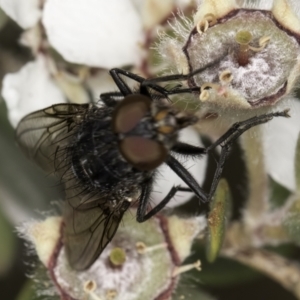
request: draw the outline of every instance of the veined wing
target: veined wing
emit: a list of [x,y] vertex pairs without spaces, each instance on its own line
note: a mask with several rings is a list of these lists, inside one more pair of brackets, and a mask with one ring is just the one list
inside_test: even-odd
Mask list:
[[16,133],[16,138],[20,147],[27,156],[34,161],[47,172],[51,172],[55,171],[53,162],[55,155],[59,148],[63,148],[72,136],[74,132],[74,128],[80,124],[89,108],[89,104],[58,104],[30,114],[24,117],[17,126]]
[[84,270],[91,266],[114,236],[125,211],[129,208],[130,202],[126,201],[122,202],[119,206],[113,209],[109,209],[104,203],[108,203],[110,199],[97,199],[97,196],[91,197],[86,201],[84,201],[80,192],[76,196],[76,189],[70,189],[69,188],[64,210],[64,221],[65,225],[64,230],[64,243],[68,259],[71,266],[77,270]]

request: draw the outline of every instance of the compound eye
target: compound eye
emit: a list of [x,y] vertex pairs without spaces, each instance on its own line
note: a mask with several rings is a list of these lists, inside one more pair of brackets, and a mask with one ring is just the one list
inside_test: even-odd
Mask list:
[[120,143],[120,150],[125,159],[130,163],[136,168],[140,170],[147,171],[153,170],[163,163],[166,159],[168,153],[166,149],[163,145],[156,141],[137,136],[131,136],[123,139]]
[[112,121],[113,131],[116,133],[126,133],[133,129],[146,114],[150,110],[151,102],[151,98],[138,94],[134,94],[125,97],[115,109],[112,116]]

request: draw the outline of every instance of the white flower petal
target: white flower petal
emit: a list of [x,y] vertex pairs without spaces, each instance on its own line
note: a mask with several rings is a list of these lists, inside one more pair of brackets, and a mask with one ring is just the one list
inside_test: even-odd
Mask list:
[[295,157],[295,152],[298,136],[300,129],[300,102],[295,100],[288,105],[291,109],[290,112],[291,118],[275,118],[265,125],[262,126],[263,130],[263,142],[266,166],[268,172],[274,179],[276,181],[285,187],[291,190],[296,190],[295,175],[295,165],[294,161]]
[[4,12],[23,28],[26,29],[32,27],[37,24],[41,16],[40,0],[0,0],[0,5]]
[[286,0],[288,5],[290,5],[290,6],[293,11],[297,16],[299,19],[300,17],[300,4],[299,0]]
[[299,4],[296,4],[296,3],[289,0],[274,0],[273,6],[271,11],[276,20],[286,29],[288,29],[292,31],[293,32],[299,33],[300,31],[299,9]]
[[[183,187],[188,187],[165,163],[158,169],[158,173],[156,183],[154,184],[153,191],[151,195],[151,205],[153,206],[159,203],[168,193],[173,186],[179,185]],[[195,160],[189,159],[190,160],[182,159],[180,160],[183,164],[194,177],[201,186],[203,183],[206,171],[207,158],[208,157],[204,156],[200,159]],[[180,132],[180,141],[188,143],[197,146],[203,146],[200,141],[199,136],[195,129],[190,127],[185,129]],[[194,194],[190,192],[178,192],[175,196],[169,203],[166,207],[174,207],[182,204],[188,201]]]
[[196,1],[197,2],[199,3],[196,3],[195,2],[194,0],[173,0],[175,3],[176,7],[179,7],[180,9],[184,9],[190,6],[191,7],[193,7],[195,5],[199,5],[200,0]]
[[194,18],[194,24],[196,24],[203,19],[206,14],[212,14],[217,18],[223,17],[225,15],[231,11],[238,8],[238,5],[236,0],[225,0],[221,1],[215,0],[203,0],[198,3],[201,5],[199,5],[196,13],[193,18]]
[[41,27],[42,26],[35,26],[23,32],[19,40],[20,43],[25,46],[30,48],[33,54],[36,55],[39,51],[41,47],[43,41],[43,37],[44,33]]
[[142,1],[138,0],[131,0],[134,5],[135,5],[141,16],[142,22],[146,29],[150,29],[164,20],[170,15],[174,7],[174,0],[163,0],[165,1],[157,0],[146,0]]
[[4,77],[2,91],[2,95],[6,102],[8,109],[9,117],[10,121],[14,127],[16,126],[22,117],[31,112],[44,108],[53,104],[65,102],[65,99],[62,93],[52,80],[48,71],[45,58],[41,56],[39,56],[36,61],[28,63],[19,71],[15,73],[8,74]]
[[97,74],[93,74],[92,76],[87,79],[87,84],[91,90],[93,95],[93,99],[95,102],[100,99],[100,94],[110,92],[118,91],[118,89],[114,81],[107,70],[99,70]]
[[237,0],[237,4],[238,3],[240,7],[245,8],[254,9],[271,10],[273,4],[273,0],[251,0],[253,1],[245,0]]
[[108,1],[104,0],[63,0],[48,0],[45,4],[42,20],[46,30],[51,45],[68,61],[75,63],[85,64],[91,66],[110,68],[123,65],[137,63],[141,57],[140,52],[139,45],[142,35],[142,27],[141,20],[138,14],[130,0],[112,0]]

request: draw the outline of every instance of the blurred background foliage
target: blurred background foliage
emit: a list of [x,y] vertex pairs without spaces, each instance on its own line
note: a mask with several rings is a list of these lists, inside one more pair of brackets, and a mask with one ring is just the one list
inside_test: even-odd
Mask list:
[[[0,291],[1,299],[10,300],[29,300],[38,299],[33,287],[33,281],[25,276],[34,273],[33,255],[29,255],[22,239],[18,237],[15,226],[21,222],[36,216],[41,217],[40,211],[50,211],[52,201],[63,199],[63,194],[53,179],[48,177],[34,165],[26,159],[16,146],[14,139],[14,131],[8,122],[6,105],[1,98],[0,103],[0,254]],[[188,262],[192,262],[198,259],[202,260],[202,272],[192,271],[183,275],[179,287],[179,296],[181,289],[190,291],[184,299],[218,299],[222,300],[255,299],[291,300],[296,299],[277,283],[258,272],[229,259],[219,258],[212,264],[206,260],[205,247],[200,242],[196,242]],[[1,81],[6,73],[18,71],[32,57],[25,47],[19,45],[18,40],[22,31],[14,22],[10,20],[0,10],[0,73]],[[239,145],[235,144],[231,155],[224,170],[224,176],[229,184],[232,196],[232,219],[238,219],[247,194],[247,180],[245,176],[245,169]],[[282,199],[286,199],[290,192],[272,181],[272,192],[275,206],[282,205]],[[285,245],[272,249],[292,259],[300,259],[299,249],[292,245]],[[217,153],[209,158],[206,180],[204,186],[207,190],[212,178]],[[185,215],[193,213],[198,201],[194,199],[175,211]]]

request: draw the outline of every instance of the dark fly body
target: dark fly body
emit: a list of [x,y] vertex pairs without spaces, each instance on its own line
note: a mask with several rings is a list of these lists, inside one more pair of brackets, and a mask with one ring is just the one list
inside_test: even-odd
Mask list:
[[[100,104],[58,104],[33,113],[22,119],[17,128],[17,141],[24,152],[47,172],[54,172],[59,175],[65,187],[66,197],[64,216],[64,242],[70,265],[77,270],[86,269],[95,261],[113,237],[126,210],[134,203],[137,207],[137,222],[144,222],[162,209],[175,195],[177,191],[193,191],[200,201],[208,202],[213,196],[221,176],[222,170],[232,142],[251,127],[267,122],[275,116],[288,116],[287,111],[266,114],[234,124],[221,138],[207,148],[196,147],[178,141],[178,131],[199,121],[195,116],[175,109],[169,104],[168,96],[173,94],[190,93],[196,89],[179,87],[169,90],[162,87],[158,83],[187,79],[195,73],[187,75],[174,75],[150,79],[146,79],[126,71],[114,68],[110,73],[120,91],[100,95],[101,100]],[[173,154],[197,158],[220,145],[222,149],[213,181],[209,193],[205,192],[190,173],[180,163]],[[150,209],[149,202],[157,167],[165,162],[189,187],[174,186],[158,205]],[[133,92],[121,77],[128,77],[138,82],[138,89]]]

